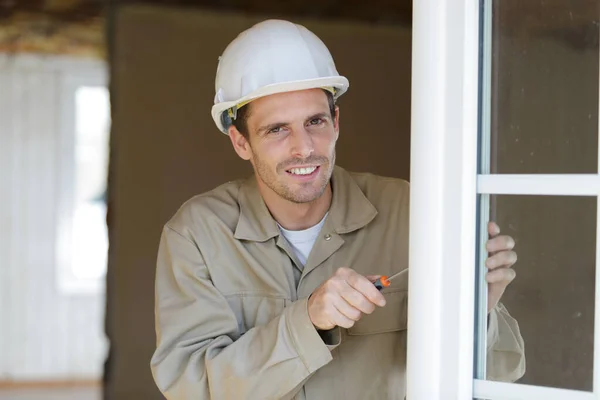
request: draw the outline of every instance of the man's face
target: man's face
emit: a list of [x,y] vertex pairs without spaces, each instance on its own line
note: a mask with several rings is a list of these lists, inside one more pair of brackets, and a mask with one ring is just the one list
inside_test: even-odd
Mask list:
[[335,115],[332,119],[326,94],[320,89],[314,89],[270,95],[251,102],[247,123],[249,138],[247,142],[236,129],[230,129],[234,146],[241,157],[251,161],[262,189],[266,189],[291,202],[304,203],[314,201],[324,193],[332,173],[335,161],[335,146],[339,132],[339,111],[336,107]]

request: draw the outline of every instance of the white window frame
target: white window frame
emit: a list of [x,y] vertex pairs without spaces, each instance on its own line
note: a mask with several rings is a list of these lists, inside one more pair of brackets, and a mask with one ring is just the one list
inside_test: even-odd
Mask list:
[[[587,392],[474,379],[474,325],[481,313],[474,310],[476,296],[474,263],[477,259],[477,253],[478,195],[485,201],[493,194],[600,196],[600,174],[566,175],[491,175],[485,169],[478,176],[478,108],[479,80],[486,82],[490,72],[489,61],[484,59],[480,70],[480,15],[490,21],[491,14],[481,15],[480,0],[421,0],[413,2],[412,102],[410,256],[407,380],[407,400],[470,400],[474,398],[496,400],[532,399],[559,400],[600,400],[600,274],[596,274],[593,392]],[[482,130],[488,130],[489,110],[482,106]],[[597,228],[596,265],[600,259],[600,230]],[[489,95],[489,88],[484,85],[482,96]],[[489,42],[490,32],[484,32],[483,39]],[[486,223],[484,214],[479,229]],[[597,225],[600,226],[600,202]]]

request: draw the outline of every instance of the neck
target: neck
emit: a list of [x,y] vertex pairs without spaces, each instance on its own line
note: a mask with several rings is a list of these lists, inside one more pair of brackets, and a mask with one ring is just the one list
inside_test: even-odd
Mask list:
[[332,192],[331,183],[329,182],[324,192],[320,197],[309,203],[295,203],[281,197],[269,189],[259,184],[260,191],[267,207],[275,220],[284,228],[288,230],[302,230],[307,229],[319,223],[323,218],[327,212],[330,206],[332,198]]

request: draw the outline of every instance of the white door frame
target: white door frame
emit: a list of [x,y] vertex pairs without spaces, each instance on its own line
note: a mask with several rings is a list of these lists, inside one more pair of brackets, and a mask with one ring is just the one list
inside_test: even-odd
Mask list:
[[475,261],[476,190],[478,114],[479,3],[475,0],[421,0],[413,2],[413,19],[411,165],[410,263],[407,398],[411,400],[460,399],[472,399],[473,379],[473,331],[475,291],[475,275],[473,266]]

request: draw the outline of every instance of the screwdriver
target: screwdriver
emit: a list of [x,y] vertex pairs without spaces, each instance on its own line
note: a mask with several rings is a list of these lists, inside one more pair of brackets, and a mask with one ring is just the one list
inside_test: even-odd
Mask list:
[[384,287],[386,287],[390,286],[390,282],[393,278],[394,279],[403,273],[404,273],[408,270],[403,270],[389,277],[384,275],[377,279],[374,283],[375,287],[379,290],[381,291]]

